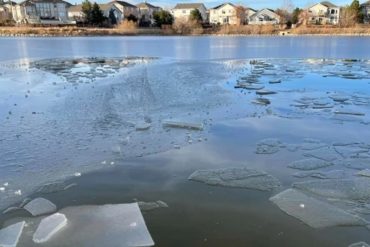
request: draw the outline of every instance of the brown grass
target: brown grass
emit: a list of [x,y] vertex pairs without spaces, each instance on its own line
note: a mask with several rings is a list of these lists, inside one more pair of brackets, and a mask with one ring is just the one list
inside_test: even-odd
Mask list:
[[359,24],[352,27],[343,27],[327,25],[323,25],[301,26],[297,28],[290,30],[291,35],[292,34],[301,35],[370,35],[370,25]]

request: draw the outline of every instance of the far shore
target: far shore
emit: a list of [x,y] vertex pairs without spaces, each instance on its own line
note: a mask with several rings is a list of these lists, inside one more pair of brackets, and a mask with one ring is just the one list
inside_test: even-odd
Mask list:
[[292,29],[281,30],[281,29],[269,27],[243,26],[237,27],[233,26],[225,27],[217,30],[209,29],[197,29],[186,33],[178,32],[172,29],[148,28],[121,29],[119,28],[102,28],[80,27],[26,27],[28,26],[16,27],[12,26],[6,27],[0,27],[0,37],[75,37],[98,36],[370,36],[370,25],[361,25],[354,27],[350,27],[304,26]]

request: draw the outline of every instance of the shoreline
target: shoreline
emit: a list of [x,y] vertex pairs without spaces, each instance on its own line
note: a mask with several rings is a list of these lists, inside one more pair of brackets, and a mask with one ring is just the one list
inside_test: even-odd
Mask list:
[[226,36],[231,37],[258,37],[279,36],[283,37],[285,36],[289,37],[312,36],[341,36],[348,37],[352,36],[357,37],[366,37],[370,36],[370,27],[352,28],[343,28],[309,27],[284,30],[272,30],[268,32],[246,33],[241,30],[233,30],[229,32],[218,32],[211,30],[204,30],[204,33],[178,33],[173,30],[160,29],[154,28],[143,28],[123,30],[114,28],[93,28],[67,27],[69,28],[57,27],[0,27],[0,38],[3,37],[82,37],[127,36],[179,36],[200,37],[207,36],[222,37]]

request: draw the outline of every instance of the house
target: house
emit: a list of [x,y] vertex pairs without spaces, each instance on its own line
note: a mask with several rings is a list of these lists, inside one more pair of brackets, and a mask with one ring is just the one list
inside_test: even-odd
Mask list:
[[139,18],[141,23],[146,23],[149,25],[153,25],[155,22],[153,17],[155,13],[161,10],[161,8],[150,4],[146,2],[143,2],[136,5],[136,6],[139,10]]
[[4,3],[0,1],[0,23],[4,23],[7,22],[12,19],[12,17],[10,11],[7,7],[5,7]]
[[361,11],[364,17],[364,23],[370,23],[370,0],[360,5]]
[[257,11],[257,10],[250,8],[245,8],[245,23],[248,24],[251,16],[255,14]]
[[129,17],[129,16],[133,16],[139,19],[140,15],[139,9],[137,8],[138,7],[127,2],[121,1],[113,1],[108,4],[114,4],[123,14],[123,18],[125,19]]
[[280,23],[280,16],[277,14],[271,9],[266,8],[261,10],[260,10],[250,16],[248,23],[248,24],[255,25],[278,24]]
[[177,4],[171,11],[172,15],[173,15],[175,20],[178,19],[182,19],[186,21],[189,20],[190,14],[194,9],[198,9],[202,17],[202,19],[205,23],[207,20],[207,10],[204,4],[200,3],[179,3],[181,4]]
[[[99,4],[100,9],[103,13],[103,14],[106,18],[110,19],[113,24],[118,23],[122,21],[124,17],[122,12],[121,11],[115,4],[110,3],[108,4]],[[72,6],[68,8],[68,18],[77,22],[81,22],[85,21],[85,16],[82,10],[82,4],[77,4],[79,5],[72,5]],[[113,22],[112,18],[113,19],[115,20]]]
[[340,7],[337,6],[327,1],[319,3],[318,3],[308,8],[308,24],[333,24],[335,25],[339,23],[340,11]]
[[18,23],[39,24],[51,25],[70,24],[75,24],[69,21],[68,17],[68,13],[67,8],[72,5],[66,1],[60,0],[26,0],[18,4],[12,5],[10,7],[13,19]]
[[219,5],[209,10],[209,22],[212,24],[218,24],[225,25],[223,24],[239,25],[244,24],[245,20],[245,11],[243,7],[233,5],[232,3],[225,3],[220,5]]

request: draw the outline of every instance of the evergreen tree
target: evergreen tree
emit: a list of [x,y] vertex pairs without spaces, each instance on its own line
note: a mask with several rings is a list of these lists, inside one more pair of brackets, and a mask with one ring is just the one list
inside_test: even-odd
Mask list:
[[203,20],[202,16],[199,10],[197,9],[193,9],[190,13],[190,20],[197,21],[195,22],[201,23]]
[[105,18],[103,13],[100,8],[100,6],[95,2],[92,7],[91,14],[91,18],[92,24],[96,25],[100,25],[104,22]]
[[174,20],[173,15],[172,17],[171,13],[165,10],[161,10],[161,11],[156,12],[153,17],[155,21],[157,26],[161,27],[163,25],[172,25]]
[[90,1],[86,0],[84,0],[82,4],[82,13],[84,14],[85,20],[86,23],[91,24],[92,22],[92,15],[91,17],[92,9],[92,5]]
[[292,24],[297,24],[299,21],[299,15],[300,15],[302,11],[303,10],[299,8],[295,8],[293,11],[292,16],[292,21],[291,19]]
[[361,13],[361,9],[360,4],[358,0],[353,0],[350,6],[348,7],[354,16],[356,22],[359,23],[363,22],[363,14]]

